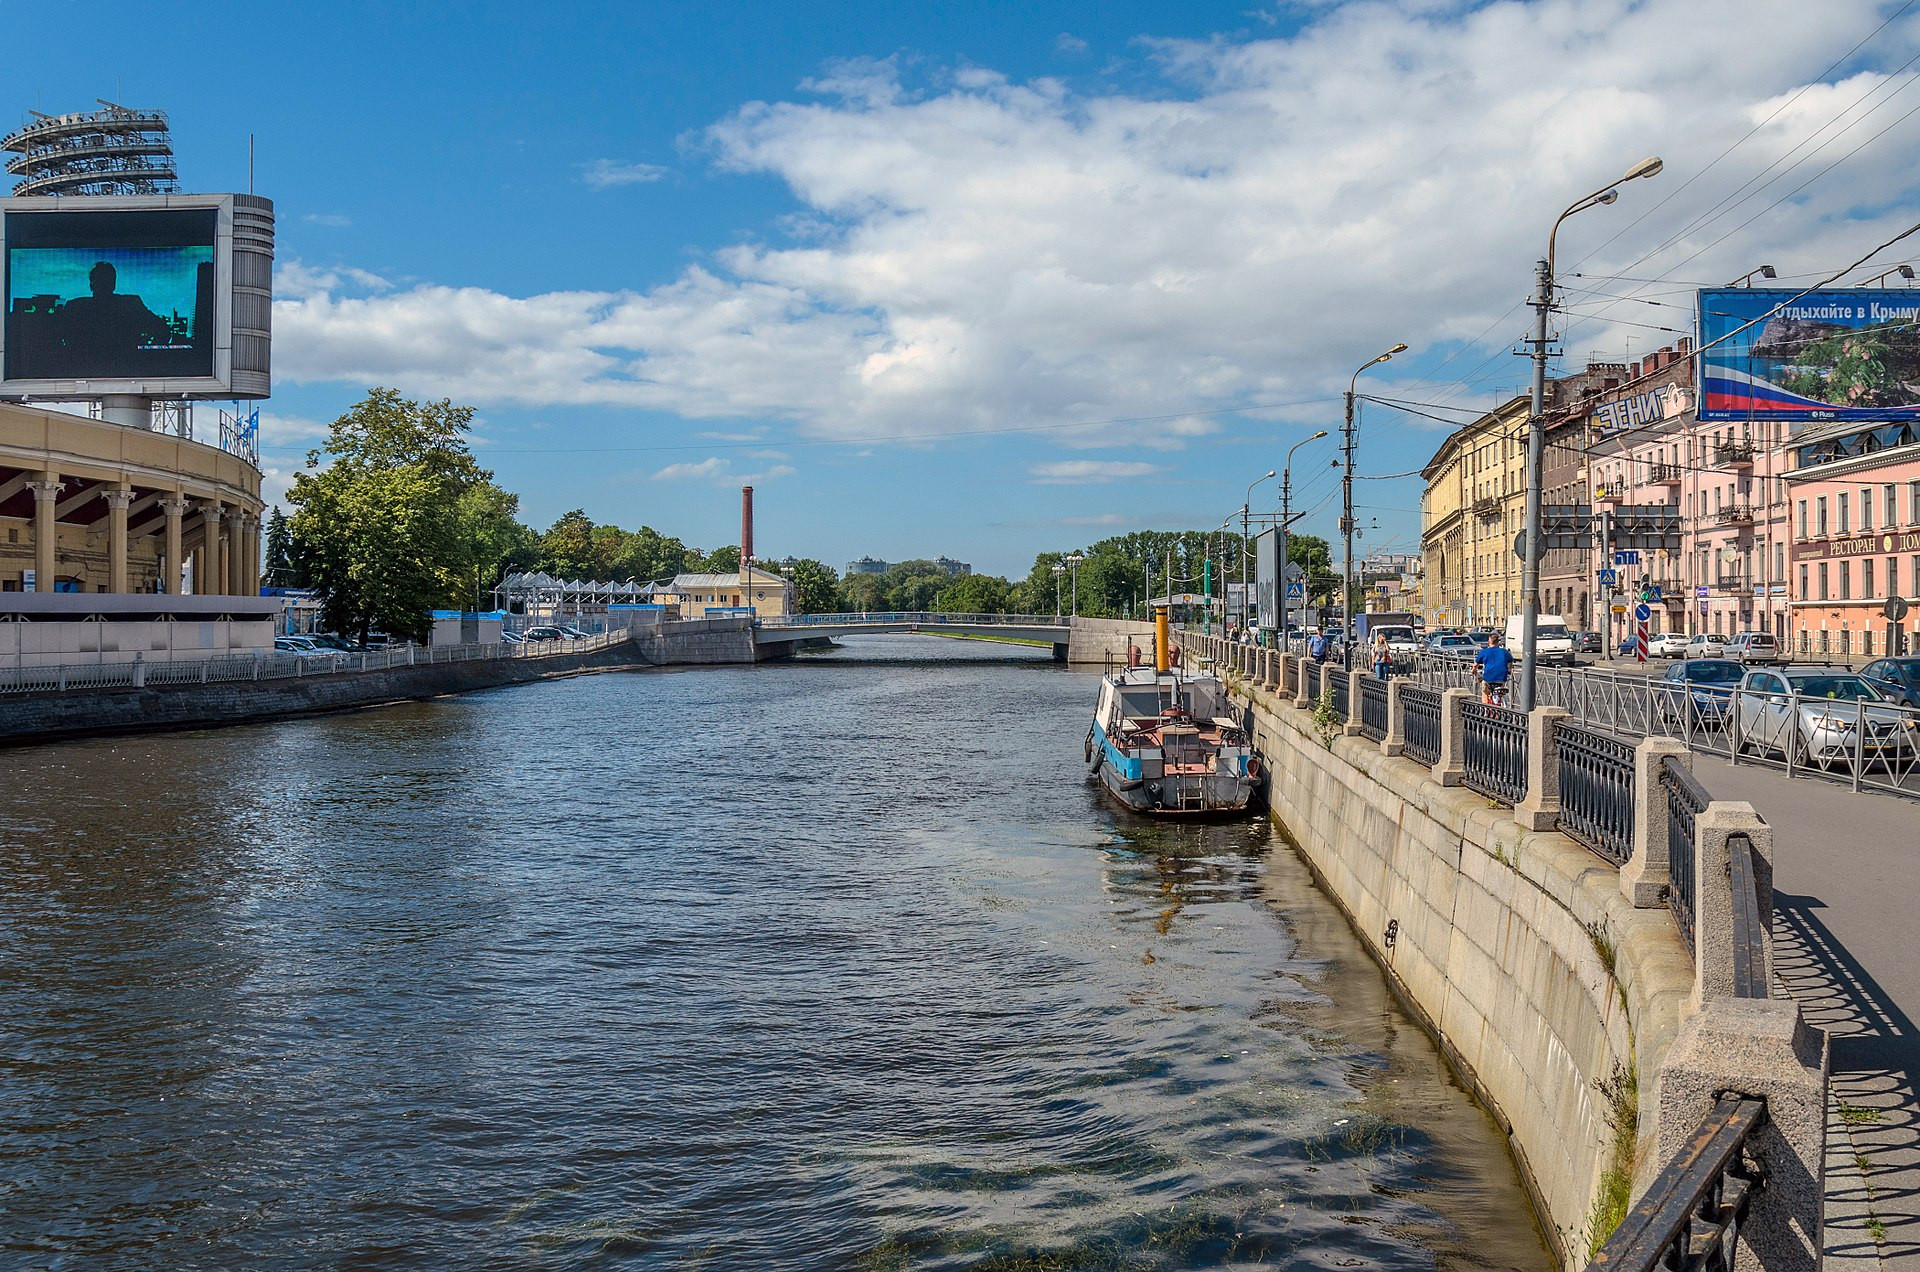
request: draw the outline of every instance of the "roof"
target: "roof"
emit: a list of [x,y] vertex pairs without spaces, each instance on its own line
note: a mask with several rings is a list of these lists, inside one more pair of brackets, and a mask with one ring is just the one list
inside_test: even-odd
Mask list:
[[[672,585],[676,591],[697,588],[714,589],[740,585],[740,572],[736,570],[727,572],[678,574],[674,577]],[[752,585],[773,585],[788,586],[788,580],[778,575],[752,567],[748,567]]]

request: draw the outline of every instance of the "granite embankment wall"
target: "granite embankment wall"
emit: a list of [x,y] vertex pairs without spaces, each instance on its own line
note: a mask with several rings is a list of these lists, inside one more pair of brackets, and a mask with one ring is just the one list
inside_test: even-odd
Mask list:
[[[1293,699],[1242,681],[1260,751],[1271,767],[1270,810],[1455,1065],[1507,1134],[1557,1252],[1568,1266],[1583,1266],[1603,1172],[1616,1163],[1614,1125],[1637,1087],[1644,1107],[1689,1009],[1695,981],[1691,960],[1665,907],[1637,910],[1623,894],[1617,872],[1563,833],[1522,829],[1512,811],[1462,787],[1444,787],[1429,769],[1360,736],[1336,735],[1328,746]],[[1636,1183],[1642,1188],[1658,1167],[1655,1118],[1643,1114],[1637,1122]]]
[[1140,646],[1145,660],[1150,663],[1153,657],[1154,626],[1150,623],[1127,620],[1078,617],[1071,620],[1071,634],[1067,652],[1067,662],[1081,663],[1125,665],[1129,640]]

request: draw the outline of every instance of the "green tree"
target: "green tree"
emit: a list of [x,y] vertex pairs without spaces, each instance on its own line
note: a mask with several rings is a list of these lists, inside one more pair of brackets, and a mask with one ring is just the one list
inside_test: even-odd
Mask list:
[[306,471],[296,474],[288,500],[297,510],[288,523],[296,569],[304,569],[320,600],[325,621],[332,630],[364,637],[376,629],[424,642],[430,627],[429,611],[455,599],[452,577],[472,556],[462,537],[459,503],[465,491],[492,478],[473,461],[465,441],[473,408],[403,400],[395,390],[377,389],[333,423],[326,445],[309,453]]
[[1007,603],[1012,591],[1011,585],[1005,579],[981,574],[970,574],[954,579],[937,594],[934,608],[941,612],[958,613],[998,614],[1007,612]]
[[507,571],[532,569],[540,558],[540,536],[517,520],[519,497],[488,480],[470,485],[457,499],[458,542],[464,556],[447,564],[449,590],[476,608],[485,608],[486,596]]
[[886,576],[881,574],[849,574],[840,583],[841,611],[854,613],[884,611],[890,609]]
[[306,586],[294,565],[292,537],[288,527],[288,519],[277,504],[272,510],[267,525],[262,566],[263,573],[262,584],[266,586],[288,588]]
[[594,577],[599,563],[594,537],[595,523],[580,509],[573,509],[559,517],[540,538],[541,568],[561,579],[587,580]]
[[835,571],[823,563],[810,558],[797,560],[787,573],[795,587],[797,612],[803,614],[833,612],[839,604],[838,578]]
[[738,545],[728,545],[714,550],[703,555],[695,554],[697,561],[688,567],[693,572],[719,574],[738,574],[741,563],[741,554]]

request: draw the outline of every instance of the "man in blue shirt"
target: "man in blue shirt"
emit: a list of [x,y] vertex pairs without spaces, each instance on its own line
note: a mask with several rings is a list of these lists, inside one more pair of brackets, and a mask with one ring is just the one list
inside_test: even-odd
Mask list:
[[1475,656],[1476,673],[1482,682],[1482,701],[1490,706],[1496,704],[1496,696],[1503,697],[1514,659],[1510,651],[1504,647],[1503,634],[1497,631],[1491,634],[1489,644]]
[[1315,633],[1309,645],[1309,655],[1318,663],[1325,663],[1330,655],[1331,651],[1331,645],[1324,633]]

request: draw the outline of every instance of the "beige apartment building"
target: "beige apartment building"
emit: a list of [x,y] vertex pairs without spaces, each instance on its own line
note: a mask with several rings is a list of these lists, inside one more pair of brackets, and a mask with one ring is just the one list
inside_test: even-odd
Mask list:
[[0,403],[0,592],[179,593],[187,588],[201,595],[258,596],[261,473],[247,460],[220,448],[177,436],[40,408]]
[[1500,627],[1520,607],[1521,561],[1513,550],[1514,537],[1524,526],[1525,426],[1530,414],[1530,396],[1521,394],[1449,435],[1423,470],[1422,525],[1423,586],[1421,612],[1428,627]]

